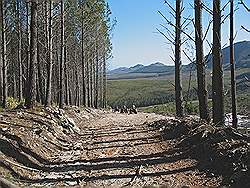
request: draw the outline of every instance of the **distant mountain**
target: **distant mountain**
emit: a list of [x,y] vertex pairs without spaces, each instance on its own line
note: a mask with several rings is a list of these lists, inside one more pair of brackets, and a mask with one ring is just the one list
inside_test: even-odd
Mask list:
[[152,64],[151,64],[147,66],[143,66],[138,69],[131,72],[129,73],[161,73],[174,71],[173,70],[174,67],[173,66],[169,66],[162,64],[164,63],[157,62]]
[[[250,41],[241,41],[243,42],[238,42],[234,44],[235,54],[236,69],[237,68],[250,68]],[[228,46],[222,50],[222,61],[224,66],[226,67],[230,65],[230,47]],[[212,55],[209,55],[208,60],[209,58],[208,67],[209,68],[213,67],[212,66]]]
[[138,64],[134,66],[129,68],[129,72],[135,72],[140,69],[144,67],[144,65],[140,64]]
[[107,73],[109,74],[124,74],[136,71],[141,68],[145,66],[141,64],[137,64],[137,65],[127,68],[128,67],[120,67],[112,70]]
[[129,68],[125,67],[121,67],[108,71],[108,74],[112,74],[110,75],[115,74],[122,74],[129,73]]
[[[122,67],[109,71],[108,74],[109,78],[113,79],[120,78],[126,78],[147,77],[151,77],[169,74],[174,74],[174,70],[175,70],[174,66],[168,66],[162,63],[158,62],[151,64],[147,66],[140,64],[127,68],[128,67]],[[235,56],[236,68],[250,68],[250,41],[244,41],[236,43],[235,42],[234,48],[235,46]],[[222,50],[222,62],[224,66],[225,69],[228,69],[230,65],[230,51],[229,47],[227,47]],[[208,61],[207,66],[209,69],[212,68],[212,56],[211,54],[207,56]],[[192,65],[193,64],[189,64],[187,65],[183,65],[182,69],[185,73],[185,71],[189,71]]]
[[108,74],[119,74],[136,73],[157,73],[170,72],[174,70],[174,66],[168,66],[162,63],[158,62],[154,63],[153,63],[147,66],[141,65],[143,64],[138,64],[134,66],[128,68],[126,67],[122,67],[109,71]]

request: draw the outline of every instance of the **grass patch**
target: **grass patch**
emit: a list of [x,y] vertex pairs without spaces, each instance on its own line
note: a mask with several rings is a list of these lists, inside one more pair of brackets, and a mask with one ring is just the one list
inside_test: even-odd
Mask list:
[[[113,107],[127,105],[125,106],[130,107],[134,104],[138,107],[143,107],[142,110],[146,112],[163,113],[171,113],[171,114],[175,112],[175,106],[174,102],[175,98],[174,89],[174,78],[172,74],[167,76],[154,78],[117,80],[108,80],[108,97],[107,101],[109,106]],[[244,114],[249,114],[250,110],[250,106],[249,102],[250,98],[250,87],[247,87],[242,78],[237,81],[237,98],[238,112]],[[189,101],[185,105],[185,112],[192,114],[197,114],[198,112],[197,90],[196,75],[194,70],[193,74],[192,79],[190,86]],[[230,85],[230,74],[229,70],[224,72],[225,98],[225,110],[227,113],[231,112]],[[187,99],[187,93],[189,84],[189,76],[187,73],[182,76],[183,93],[184,99]],[[208,70],[207,78],[208,82],[208,88],[209,98],[211,98],[212,91],[211,86],[211,76]],[[238,69],[236,75],[250,72],[249,68],[244,69]],[[212,103],[210,100],[209,104],[210,110],[211,112]]]

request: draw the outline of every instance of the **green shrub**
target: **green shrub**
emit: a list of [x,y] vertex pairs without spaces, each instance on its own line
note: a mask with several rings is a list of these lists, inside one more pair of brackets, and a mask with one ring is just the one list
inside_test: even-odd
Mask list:
[[198,113],[199,109],[198,108],[198,104],[194,104],[196,103],[192,101],[189,101],[185,103],[185,111],[189,114],[193,114],[196,113],[194,114]]
[[166,103],[168,104],[157,105],[146,107],[141,108],[142,111],[148,113],[164,114],[174,114],[175,112],[175,107],[174,103]]
[[7,100],[7,108],[10,109],[14,109],[19,105],[24,104],[24,100],[19,101],[19,100],[12,97],[8,97]]

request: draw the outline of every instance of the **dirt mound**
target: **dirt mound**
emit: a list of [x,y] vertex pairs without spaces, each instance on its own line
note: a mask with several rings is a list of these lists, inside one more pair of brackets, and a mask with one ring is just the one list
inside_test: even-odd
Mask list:
[[236,130],[229,127],[217,127],[195,119],[187,118],[183,120],[179,120],[175,119],[171,121],[162,120],[157,122],[153,122],[150,126],[156,127],[160,129],[164,138],[167,139],[176,139],[175,152],[179,151],[188,156],[200,162],[200,168],[210,171],[214,174],[221,175],[223,176],[223,185],[230,185],[234,187],[250,187],[250,170],[249,172],[250,164],[250,138],[241,134]]
[[44,173],[44,177],[50,170],[50,165],[59,162],[63,160],[63,153],[73,150],[77,150],[78,146],[74,144],[73,136],[79,133],[80,129],[76,125],[73,119],[69,117],[64,111],[54,108],[38,108],[34,110],[17,110],[1,112],[0,117],[0,176],[8,177],[9,171],[13,177],[17,177],[22,180],[31,180],[34,178],[35,174]]

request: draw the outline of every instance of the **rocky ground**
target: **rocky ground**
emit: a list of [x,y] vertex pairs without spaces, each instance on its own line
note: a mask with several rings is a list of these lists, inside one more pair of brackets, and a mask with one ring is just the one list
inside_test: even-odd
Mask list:
[[[223,185],[239,186],[241,181],[243,186],[249,186],[249,138],[230,130],[226,129],[218,130],[212,127],[204,126],[205,124],[189,118],[181,120],[170,117],[153,114],[140,113],[131,115],[107,112],[99,110],[71,108],[64,111],[48,108],[38,108],[32,111],[24,110],[17,110],[0,113],[0,176],[19,186],[30,187],[137,187],[153,186],[180,187],[217,187]],[[231,136],[223,136],[224,133]],[[231,158],[227,159],[230,154]]]

